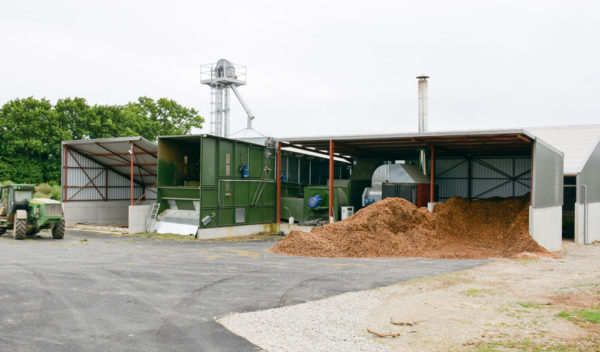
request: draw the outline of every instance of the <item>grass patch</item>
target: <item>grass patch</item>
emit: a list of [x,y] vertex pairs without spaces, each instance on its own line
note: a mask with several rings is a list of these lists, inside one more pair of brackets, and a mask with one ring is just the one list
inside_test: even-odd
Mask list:
[[600,306],[596,306],[589,309],[576,309],[569,311],[562,311],[556,316],[575,322],[585,322],[597,324],[600,324]]
[[264,241],[268,241],[275,242],[284,238],[277,234],[254,234],[252,235],[232,237],[228,237],[212,239],[199,239],[199,241],[206,242],[247,242]]
[[466,296],[470,297],[474,297],[482,295],[482,294],[481,290],[477,289],[470,289],[460,292]]
[[[190,241],[196,241],[194,236],[174,234],[169,234],[149,233],[138,233],[134,234],[128,234],[124,236],[127,236],[143,238],[152,239],[160,241],[165,240],[169,240],[185,242]],[[122,235],[118,237],[123,237]]]
[[579,284],[574,287],[578,288],[593,287],[599,287],[600,285],[600,283],[586,283],[582,284]]
[[524,308],[530,308],[541,309],[542,307],[541,305],[529,302],[515,302],[519,305]]
[[538,343],[527,339],[520,341],[505,341],[483,342],[473,347],[472,351],[479,352],[503,352],[507,351],[548,352],[572,352],[593,351],[597,351],[595,348],[597,341],[596,339],[583,339],[576,343],[563,344],[549,343]]
[[276,234],[255,234],[246,236],[230,237],[211,239],[197,239],[193,236],[189,235],[172,234],[146,233],[136,233],[134,234],[128,234],[122,235],[116,234],[117,237],[126,237],[130,236],[133,237],[153,239],[161,241],[164,240],[183,241],[216,242],[245,242],[266,241],[275,242],[284,238]]

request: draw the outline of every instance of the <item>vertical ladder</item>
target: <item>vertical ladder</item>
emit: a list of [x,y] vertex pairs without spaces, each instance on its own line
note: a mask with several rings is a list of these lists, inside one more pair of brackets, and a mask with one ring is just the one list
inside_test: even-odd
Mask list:
[[146,225],[145,232],[153,232],[157,217],[160,204],[161,203],[153,203],[152,206],[149,216],[146,222]]
[[253,195],[252,199],[250,203],[251,206],[256,206],[258,203],[266,186],[268,178],[269,178],[271,172],[271,168],[265,167],[262,174],[256,189]]

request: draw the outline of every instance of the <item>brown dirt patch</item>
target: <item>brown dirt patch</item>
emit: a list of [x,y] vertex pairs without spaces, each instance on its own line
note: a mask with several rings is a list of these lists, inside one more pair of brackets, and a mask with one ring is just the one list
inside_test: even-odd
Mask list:
[[586,294],[560,294],[549,297],[549,302],[554,306],[566,308],[589,308],[600,304],[600,297]]
[[424,208],[418,208],[411,203],[401,198],[387,198],[362,209],[348,219],[313,229],[309,233],[294,230],[273,248],[273,252],[292,255],[322,257],[408,257],[463,258],[515,257],[523,254],[539,256],[554,256],[536,242],[528,233],[528,216],[529,197],[499,198],[471,201],[458,197],[454,197],[441,204],[436,205],[434,213],[430,213]]

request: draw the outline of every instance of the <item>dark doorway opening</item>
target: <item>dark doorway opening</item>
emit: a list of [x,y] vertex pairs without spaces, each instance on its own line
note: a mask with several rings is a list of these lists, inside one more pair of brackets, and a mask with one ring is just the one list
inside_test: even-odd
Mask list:
[[563,209],[562,234],[564,239],[574,239],[575,227],[575,214],[576,192],[576,176],[565,176],[564,179]]

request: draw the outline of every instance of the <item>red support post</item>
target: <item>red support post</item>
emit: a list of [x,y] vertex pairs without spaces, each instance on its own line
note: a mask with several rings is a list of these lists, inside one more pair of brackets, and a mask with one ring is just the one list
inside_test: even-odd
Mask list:
[[134,177],[133,179],[134,171],[134,146],[133,142],[130,142],[130,156],[131,154],[130,163],[130,199],[131,205],[134,205]]
[[435,177],[434,179],[435,172],[434,163],[435,153],[434,146],[431,146],[431,169],[430,174],[431,172],[430,189],[430,202],[434,203],[435,199]]
[[334,213],[333,209],[334,205],[334,141],[330,139],[329,154],[329,219],[330,223],[334,223]]
[[279,142],[278,141],[277,148],[276,170],[277,174],[277,187],[276,191],[277,195],[276,204],[276,221],[278,225],[280,223],[281,213],[281,143]]

